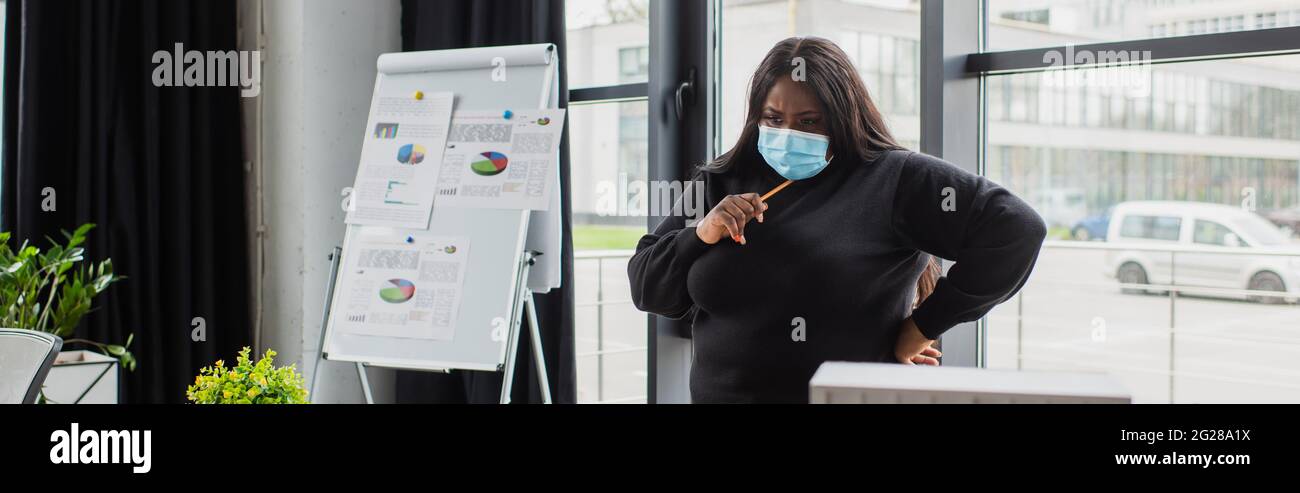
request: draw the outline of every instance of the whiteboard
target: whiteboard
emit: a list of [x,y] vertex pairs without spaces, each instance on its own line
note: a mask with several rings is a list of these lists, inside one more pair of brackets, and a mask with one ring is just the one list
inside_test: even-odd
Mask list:
[[[329,360],[360,362],[376,366],[413,369],[459,369],[493,371],[503,368],[509,336],[501,337],[503,330],[519,330],[512,326],[515,296],[519,288],[518,269],[525,249],[543,252],[526,281],[528,288],[541,293],[560,285],[560,192],[558,185],[553,191],[548,211],[534,211],[440,207],[436,200],[428,231],[437,235],[469,237],[470,247],[454,338],[449,341],[355,335],[331,330],[340,309],[328,314],[322,357]],[[553,44],[528,45],[384,54],[378,58],[375,94],[394,95],[448,91],[455,93],[454,110],[501,110],[511,108],[555,108],[558,104],[558,58]],[[371,233],[368,226],[348,225],[343,247],[343,263],[357,235]],[[330,306],[339,306],[345,289],[334,289]],[[504,65],[504,80],[494,80],[493,71]]]

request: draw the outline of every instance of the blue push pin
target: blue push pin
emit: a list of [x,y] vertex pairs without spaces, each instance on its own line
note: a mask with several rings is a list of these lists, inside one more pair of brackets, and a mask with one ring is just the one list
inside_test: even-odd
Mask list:
[[503,118],[508,120],[513,118],[514,114],[511,110],[506,110],[503,115]]
[[407,243],[412,243],[414,242],[414,238],[412,236],[408,236],[406,240]]

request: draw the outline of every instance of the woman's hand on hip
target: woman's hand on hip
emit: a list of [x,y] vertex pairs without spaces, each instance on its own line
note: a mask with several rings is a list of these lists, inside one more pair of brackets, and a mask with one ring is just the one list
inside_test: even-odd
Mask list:
[[935,366],[939,365],[938,357],[943,356],[939,350],[931,346],[934,341],[923,335],[910,316],[902,324],[895,349],[895,356],[899,363],[910,365],[922,364]]
[[756,192],[738,195],[729,195],[722,199],[696,226],[696,234],[701,240],[710,245],[715,244],[727,235],[740,244],[745,244],[744,231],[745,224],[753,218],[763,223],[763,212],[769,207],[760,200],[760,196]]

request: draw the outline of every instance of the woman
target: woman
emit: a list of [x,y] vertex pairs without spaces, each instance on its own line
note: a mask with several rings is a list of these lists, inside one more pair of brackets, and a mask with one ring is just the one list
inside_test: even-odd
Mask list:
[[[734,148],[701,168],[708,215],[689,227],[684,217],[671,217],[641,239],[628,267],[634,302],[639,309],[671,318],[693,317],[694,358],[690,381],[693,402],[808,402],[808,381],[823,361],[864,361],[938,365],[939,352],[930,345],[944,332],[958,323],[977,319],[1016,292],[1026,281],[1046,233],[1042,219],[1026,204],[996,184],[939,159],[905,150],[896,144],[847,55],[830,41],[812,37],[784,39],[768,53],[750,82],[747,120]],[[921,279],[932,259],[924,252],[955,261],[947,277]],[[764,202],[759,196],[788,180],[794,182]],[[930,295],[912,310],[918,291]]]

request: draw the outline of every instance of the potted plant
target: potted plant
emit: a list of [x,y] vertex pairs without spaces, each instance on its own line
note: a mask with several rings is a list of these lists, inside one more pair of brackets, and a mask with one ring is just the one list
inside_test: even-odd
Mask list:
[[65,339],[65,345],[79,344],[95,348],[98,352],[70,350],[61,352],[47,377],[42,392],[43,402],[81,402],[116,403],[118,395],[118,368],[134,369],[137,362],[128,349],[134,336],[129,336],[125,344],[117,345],[69,337],[85,314],[91,311],[94,298],[123,277],[114,274],[111,260],[84,263],[83,243],[94,224],[84,224],[71,233],[63,231],[64,245],[50,238],[50,247],[43,251],[25,241],[15,251],[9,247],[9,232],[0,232],[0,327],[26,329],[54,334]]
[[245,346],[240,352],[235,367],[226,368],[222,360],[217,360],[213,366],[202,368],[193,385],[187,388],[186,396],[189,401],[199,404],[304,404],[309,403],[303,377],[296,372],[296,365],[276,368],[272,361],[277,352],[268,349],[263,358],[255,363],[251,362],[249,356],[251,349]]

